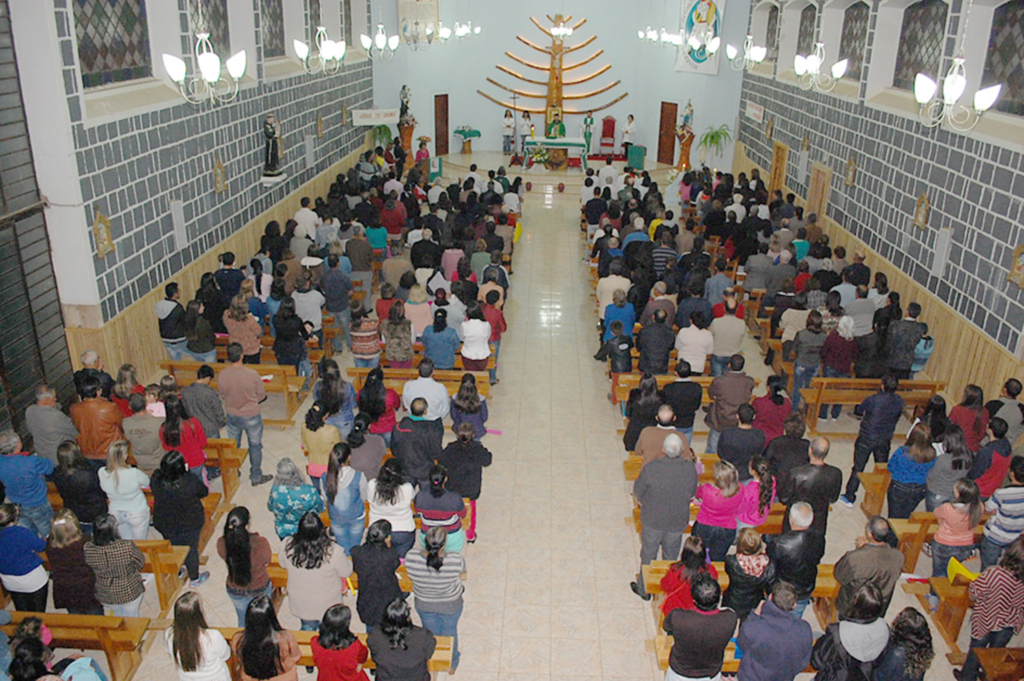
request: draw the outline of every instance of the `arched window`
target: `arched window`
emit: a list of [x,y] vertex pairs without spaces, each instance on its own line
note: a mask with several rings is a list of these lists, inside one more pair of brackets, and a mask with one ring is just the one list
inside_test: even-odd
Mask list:
[[778,6],[772,5],[768,11],[767,26],[765,38],[765,45],[768,49],[768,59],[775,59],[778,52],[779,14],[779,10]]
[[845,10],[838,59],[848,59],[847,77],[854,81],[859,81],[861,77],[870,11],[869,6],[863,2],[857,2]]
[[1017,115],[1024,116],[1024,0],[1012,0],[999,7],[994,11],[991,33],[988,47],[982,87],[1002,83],[1003,87],[999,99],[993,107],[997,110]]
[[796,50],[797,54],[802,55],[809,55],[813,49],[815,34],[817,9],[815,5],[811,4],[801,9]]
[[943,0],[922,0],[906,8],[904,13],[892,87],[912,91],[917,72],[925,73],[938,81],[944,43],[947,6]]
[[118,82],[150,77],[152,73],[152,67],[146,15],[145,0],[74,0],[73,5],[83,86],[87,88]]
[[192,19],[194,32],[205,31],[210,33],[210,40],[215,52],[221,56],[232,55],[231,47],[227,0],[190,0],[190,14]]
[[282,0],[261,0],[262,10],[261,15],[262,27],[262,46],[264,59],[270,59],[285,56],[284,15],[283,11]]

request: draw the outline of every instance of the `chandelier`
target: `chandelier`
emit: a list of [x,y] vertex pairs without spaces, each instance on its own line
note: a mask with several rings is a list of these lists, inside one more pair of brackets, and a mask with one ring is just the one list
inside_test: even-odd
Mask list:
[[573,33],[573,28],[566,25],[562,22],[551,28],[550,32],[554,37],[563,38],[570,37]]
[[347,49],[346,40],[334,41],[329,38],[325,26],[317,26],[314,41],[316,52],[311,54],[310,46],[299,40],[293,40],[293,48],[306,73],[330,75],[336,74],[340,69]]
[[481,32],[481,26],[473,26],[471,20],[465,23],[461,23],[457,21],[454,25],[454,37],[458,38],[460,41],[464,38],[470,35],[479,35]]
[[401,33],[404,38],[406,44],[411,50],[418,51],[424,51],[430,48],[437,34],[433,25],[429,24],[421,26],[420,22],[416,19],[410,27],[407,20],[403,20],[401,28]]
[[380,59],[384,61],[390,61],[393,57],[400,43],[400,37],[396,34],[388,36],[385,30],[383,23],[378,23],[376,33],[372,38],[365,34],[360,34],[360,42],[370,58],[375,60]]
[[754,45],[753,39],[753,35],[747,35],[743,44],[743,54],[739,55],[739,50],[731,44],[727,44],[726,49],[726,54],[732,68],[737,71],[745,69],[749,71],[753,70],[757,65],[763,62],[767,55],[767,47]]
[[846,72],[849,64],[848,59],[843,59],[833,64],[829,73],[823,73],[822,68],[824,63],[825,51],[823,43],[817,41],[810,55],[805,56],[797,54],[794,59],[794,70],[799,79],[798,83],[802,89],[809,90],[813,88],[822,92],[830,92]]
[[222,75],[221,59],[213,50],[209,32],[202,30],[196,33],[195,55],[199,73],[189,76],[186,62],[177,56],[165,53],[161,56],[167,76],[178,85],[181,95],[189,102],[197,105],[207,101],[213,104],[232,101],[238,94],[240,81],[246,70],[246,51],[241,50],[228,58],[225,64],[230,81]]
[[686,41],[687,46],[694,52],[700,52],[703,48],[708,55],[714,55],[720,47],[721,43],[721,37],[716,35],[712,27],[709,25],[702,28],[695,27]]

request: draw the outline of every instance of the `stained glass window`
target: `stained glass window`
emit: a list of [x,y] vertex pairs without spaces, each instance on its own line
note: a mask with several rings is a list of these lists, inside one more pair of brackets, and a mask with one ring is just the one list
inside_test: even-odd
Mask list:
[[847,77],[855,81],[859,81],[861,77],[870,11],[869,6],[863,2],[857,2],[845,10],[839,53],[836,60],[848,59]]
[[921,72],[937,80],[939,73],[942,56],[947,10],[947,5],[941,0],[922,0],[906,8],[904,13],[893,81],[893,87],[912,91],[916,74]]
[[192,24],[195,31],[205,31],[210,33],[210,40],[215,52],[224,58],[231,54],[230,31],[228,16],[227,0],[190,0],[190,5]]
[[993,108],[1008,113],[1024,116],[1024,0],[1012,0],[995,9],[983,80],[983,86],[993,85],[999,83],[1003,85],[1000,96]]
[[816,7],[812,4],[807,6],[801,11],[799,24],[797,44],[797,54],[806,55],[810,54],[814,46],[814,42],[816,18]]
[[74,0],[73,4],[83,85],[87,88],[118,82],[150,77],[152,73],[145,6],[145,0]]
[[777,55],[778,26],[779,20],[779,8],[774,5],[768,11],[767,27],[765,41],[765,45],[768,49],[768,57],[773,60]]
[[342,0],[342,21],[341,34],[347,37],[349,45],[358,45],[359,35],[352,35],[353,26],[351,0]]
[[308,0],[308,33],[311,42],[315,38],[317,27],[324,23],[321,13],[321,4],[320,0]]
[[263,55],[265,59],[285,56],[284,22],[282,0],[262,0],[262,27]]

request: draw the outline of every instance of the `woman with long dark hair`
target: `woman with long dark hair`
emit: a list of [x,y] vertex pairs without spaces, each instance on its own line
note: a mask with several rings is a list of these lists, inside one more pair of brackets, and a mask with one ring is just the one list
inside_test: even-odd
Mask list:
[[53,600],[55,608],[66,608],[70,614],[103,615],[103,607],[95,598],[95,576],[85,561],[84,548],[86,540],[77,517],[73,511],[66,507],[57,511],[52,522],[50,534],[46,546],[47,556],[50,567],[50,576],[53,582]]
[[766,458],[759,454],[753,456],[748,464],[748,468],[751,478],[744,484],[741,492],[743,499],[736,519],[738,531],[748,527],[758,527],[766,521],[777,496],[777,483]]
[[205,520],[204,509],[201,499],[208,495],[208,489],[201,479],[194,475],[189,475],[185,459],[179,451],[173,449],[163,457],[159,468],[152,477],[151,486],[154,501],[153,524],[163,537],[176,546],[189,546],[185,564],[193,589],[204,582],[211,576],[208,571],[199,572],[199,539]]
[[428,475],[429,487],[418,492],[415,498],[416,511],[421,517],[424,531],[429,528],[439,527],[447,533],[446,549],[451,552],[461,552],[465,543],[465,534],[462,528],[462,520],[466,515],[466,509],[462,498],[456,493],[447,489],[448,478],[447,471],[442,465],[434,464]]
[[888,462],[888,469],[892,476],[887,495],[888,500],[889,518],[907,519],[918,505],[927,495],[926,483],[928,475],[936,460],[936,453],[933,446],[930,428],[925,423],[918,423],[911,430],[907,437],[906,443],[895,451]]
[[283,259],[283,252],[287,246],[287,241],[282,237],[280,225],[277,221],[271,221],[266,225],[263,237],[261,237],[261,251],[268,251],[271,259],[275,265]]
[[387,321],[381,323],[381,335],[385,345],[384,354],[391,368],[410,368],[412,364],[414,339],[412,322],[405,316],[405,303],[401,300],[397,300],[390,308]]
[[341,604],[344,582],[352,573],[352,564],[345,552],[338,549],[318,515],[311,511],[302,516],[296,533],[284,541],[279,557],[280,564],[287,570],[289,603],[292,614],[300,619],[302,630],[318,630],[325,605]]
[[323,405],[326,415],[325,422],[337,428],[342,440],[346,438],[352,426],[357,399],[357,395],[353,386],[343,378],[341,371],[336,361],[332,359],[324,359],[320,364],[320,379],[314,387],[314,399],[318,401]]
[[265,303],[270,294],[270,290],[273,280],[272,274],[264,271],[264,262],[259,258],[252,258],[249,263],[250,269],[249,280],[253,281],[254,285],[254,292],[257,298]]
[[431,677],[426,665],[436,648],[436,638],[429,629],[413,626],[409,605],[404,599],[398,598],[388,604],[379,627],[369,632],[367,643],[372,657],[377,667],[377,674],[382,680],[427,681]]
[[269,325],[270,333],[272,337],[276,337],[276,328],[274,324],[274,318],[279,311],[282,301],[287,295],[287,285],[285,280],[280,277],[275,277],[272,282],[270,289],[270,293],[266,301],[267,314],[270,320]]
[[49,585],[49,577],[38,554],[46,549],[46,542],[31,530],[17,524],[19,516],[19,507],[9,502],[0,504],[0,580],[14,602],[15,610],[24,611],[45,612]]
[[481,492],[483,468],[491,465],[493,456],[476,438],[473,426],[468,423],[462,423],[455,431],[457,439],[446,447],[438,458],[438,463],[448,470],[449,477],[448,488],[461,497],[469,499],[470,524],[466,531],[466,541],[472,543],[476,540],[477,502]]
[[960,427],[963,431],[966,444],[972,453],[976,453],[980,448],[987,432],[990,415],[985,406],[983,389],[976,385],[970,384],[965,387],[963,400],[949,411],[949,422]]
[[370,319],[370,311],[362,306],[361,302],[353,300],[350,310],[350,316],[349,335],[354,364],[358,368],[373,368],[379,365],[381,354],[380,320]]
[[178,671],[179,681],[231,681],[231,675],[227,664],[231,656],[231,650],[223,636],[217,629],[210,628],[203,613],[201,600],[197,591],[187,591],[178,598],[174,605],[174,616],[171,626],[166,633],[166,645]]
[[365,544],[351,548],[351,555],[354,570],[358,576],[360,588],[357,593],[357,611],[368,632],[379,625],[388,604],[402,594],[395,571],[401,563],[399,556],[391,541],[391,524],[384,519],[370,524],[366,532]]
[[272,317],[272,323],[276,333],[273,349],[279,365],[295,366],[299,375],[310,377],[312,371],[312,365],[308,357],[306,342],[311,334],[312,324],[303,321],[297,316],[295,301],[291,296],[287,296],[282,299],[277,314]]
[[178,395],[170,394],[164,400],[166,414],[164,423],[160,426],[159,433],[163,449],[168,452],[173,451],[180,451],[189,472],[202,480],[204,471],[205,457],[204,447],[208,444],[203,426],[197,418],[190,418],[183,402]]
[[639,387],[631,390],[625,409],[626,415],[629,421],[623,440],[626,451],[634,451],[641,431],[647,426],[655,424],[658,410],[664,402],[664,396],[659,389],[656,377],[649,373],[645,372],[640,379]]
[[84,545],[85,562],[94,571],[96,595],[97,600],[115,616],[126,617],[138,617],[140,608],[145,592],[141,571],[145,564],[145,558],[141,551],[132,541],[121,538],[118,531],[118,523],[112,515],[104,514],[95,519],[92,540]]
[[[937,523],[936,533],[931,543],[933,571],[933,577],[945,577],[949,562],[953,557],[964,563],[975,550],[974,536],[976,528],[983,519],[984,505],[976,482],[967,478],[960,478],[953,484],[953,498],[935,509],[934,513]],[[929,595],[928,599],[934,609],[938,604],[937,595]]]
[[57,464],[52,477],[54,483],[64,502],[65,507],[73,511],[80,523],[85,534],[91,534],[92,520],[99,515],[107,512],[107,498],[100,484],[97,470],[91,466],[85,458],[76,442],[71,439],[57,446]]
[[227,514],[223,535],[217,542],[217,554],[225,560],[228,569],[227,584],[228,595],[236,610],[239,626],[245,626],[246,611],[251,601],[260,596],[270,596],[272,586],[267,568],[272,558],[272,552],[268,541],[257,533],[249,533],[248,528],[250,517],[248,509],[243,506],[237,506]]
[[392,529],[391,535],[392,543],[400,557],[404,557],[414,543],[416,529],[411,506],[414,496],[414,486],[405,480],[401,464],[398,459],[393,458],[384,463],[376,479],[368,481],[367,488],[371,524],[379,520],[388,520]]
[[129,398],[133,394],[144,394],[144,387],[138,383],[136,368],[131,364],[126,364],[121,365],[118,371],[116,380],[111,391],[110,400],[116,404],[125,418],[130,418],[133,414],[128,403]]
[[713,578],[717,579],[717,570],[707,559],[704,541],[698,535],[690,534],[684,540],[679,560],[672,564],[660,583],[666,597],[661,607],[663,614],[668,615],[673,609],[680,608],[694,611],[694,605],[691,592],[691,584],[694,577],[701,572],[706,572]]
[[892,623],[889,644],[878,662],[872,678],[876,681],[922,681],[934,658],[934,650],[929,626],[926,617],[914,607],[907,607],[898,614]]
[[[194,361],[209,363],[216,361],[215,338],[215,332],[225,333],[226,330],[216,331],[205,313],[207,305],[201,300],[195,299],[188,302],[183,320],[183,326],[186,338],[186,351]],[[217,324],[223,328],[223,321],[219,319]]]
[[450,370],[455,368],[455,356],[461,344],[458,334],[455,329],[448,325],[448,313],[445,308],[435,309],[433,324],[425,328],[421,336],[421,341],[424,347],[424,357],[431,359],[437,369]]
[[370,416],[361,413],[356,416],[353,427],[346,441],[351,450],[351,459],[350,464],[354,470],[361,472],[366,481],[371,480],[377,477],[388,448],[383,437],[369,432],[370,424]]
[[436,635],[453,637],[453,649],[450,673],[454,673],[459,661],[458,640],[458,622],[463,610],[463,581],[466,571],[466,560],[461,554],[451,551],[446,546],[451,535],[442,527],[435,526],[427,530],[424,539],[424,549],[409,552],[406,557],[406,568],[413,587],[416,608],[424,627]]
[[244,619],[244,629],[233,636],[230,645],[239,662],[239,681],[297,681],[297,664],[302,655],[293,633],[282,629],[269,596],[262,595],[253,599],[248,605]]
[[766,445],[777,437],[783,435],[785,418],[792,412],[792,404],[790,400],[785,394],[787,381],[785,377],[773,375],[767,378],[767,394],[754,399],[752,405],[755,411],[755,419],[752,426],[764,432]]
[[331,531],[346,555],[350,555],[353,547],[358,546],[361,541],[365,522],[366,477],[351,466],[351,448],[346,443],[337,443],[331,451],[324,484],[327,508],[331,522]]
[[297,466],[288,456],[277,462],[276,475],[268,499],[268,506],[274,517],[275,531],[280,539],[285,539],[291,536],[298,530],[299,522],[308,511],[319,513],[325,510],[325,504],[316,487],[306,482]]
[[388,446],[390,446],[392,431],[397,421],[396,412],[401,406],[401,398],[396,391],[384,385],[384,371],[378,367],[369,371],[358,397],[358,406],[361,414],[367,414],[372,420],[368,432],[375,435],[380,435]]
[[301,432],[302,447],[307,457],[307,471],[313,484],[317,489],[321,489],[321,478],[327,471],[329,459],[332,448],[342,440],[337,428],[326,424],[326,410],[322,402],[316,400],[307,412],[302,425]]
[[369,652],[365,645],[351,632],[351,611],[347,606],[339,604],[330,607],[323,614],[318,634],[312,638],[311,645],[314,662],[317,669],[317,681],[370,681],[362,666],[368,660]]
[[952,500],[954,483],[959,479],[967,477],[973,464],[973,454],[967,446],[963,432],[959,426],[950,424],[943,438],[943,446],[944,454],[936,459],[926,478],[926,509],[931,513],[942,504]]
[[929,398],[923,411],[914,421],[911,426],[911,431],[917,424],[922,423],[928,426],[931,434],[931,442],[937,457],[943,453],[942,442],[946,429],[950,423],[947,414],[947,407],[945,399],[939,395],[934,395]]
[[452,399],[450,413],[453,422],[451,427],[454,433],[462,423],[469,423],[473,428],[475,438],[482,439],[486,434],[486,422],[488,418],[488,410],[485,398],[479,394],[475,376],[470,373],[465,373],[462,378],[458,392]]

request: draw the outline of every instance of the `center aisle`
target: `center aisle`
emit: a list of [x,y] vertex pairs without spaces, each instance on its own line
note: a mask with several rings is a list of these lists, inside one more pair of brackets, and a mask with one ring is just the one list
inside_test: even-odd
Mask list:
[[479,541],[467,551],[468,573],[465,611],[460,623],[460,679],[576,677],[661,680],[644,643],[655,635],[651,608],[628,590],[637,568],[639,544],[636,532],[625,522],[632,506],[623,482],[616,412],[606,398],[610,386],[602,364],[591,359],[597,343],[589,274],[581,259],[576,192],[557,194],[551,186],[526,195],[523,234],[516,248],[510,300],[506,312],[510,330],[503,338],[500,359],[500,384],[494,388],[488,426],[504,434],[487,436],[484,443],[495,453],[495,464],[486,472],[480,508]]

